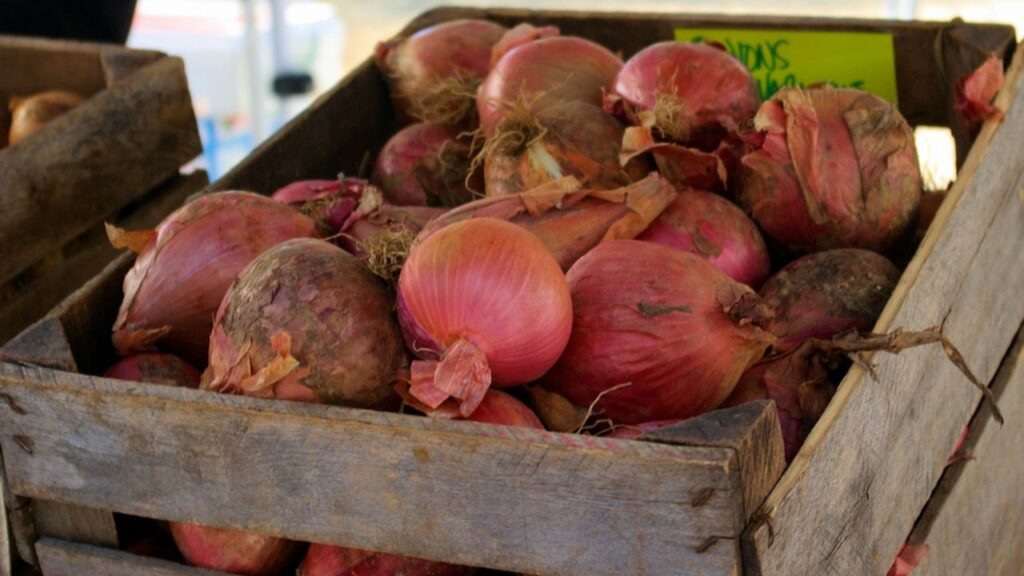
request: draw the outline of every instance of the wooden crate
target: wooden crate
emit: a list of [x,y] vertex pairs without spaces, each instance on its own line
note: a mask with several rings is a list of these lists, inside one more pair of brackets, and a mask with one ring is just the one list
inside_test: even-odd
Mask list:
[[157,52],[132,50],[117,46],[0,36],[0,100],[5,105],[9,95],[24,96],[50,89],[70,90],[89,97],[87,101],[18,144],[0,151],[0,344],[8,340],[44,314],[118,255],[106,245],[102,224],[104,220],[151,226],[187,195],[207,184],[203,173],[181,178],[178,169],[202,152],[182,61]]
[[[773,407],[765,402],[708,414],[634,442],[323,406],[286,403],[94,378],[113,357],[108,332],[121,299],[120,283],[132,260],[123,257],[3,350],[8,362],[0,365],[0,441],[16,531],[24,555],[37,555],[45,574],[202,574],[198,570],[118,553],[112,512],[213,525],[493,568],[541,574],[883,574],[937,484],[952,442],[978,408],[980,396],[934,348],[875,358],[878,381],[853,368],[792,466],[782,472],[781,441]],[[876,327],[918,329],[942,323],[981,380],[990,382],[1024,316],[1024,301],[1017,296],[1024,276],[1024,252],[1010,239],[1019,238],[1024,155],[1016,141],[1024,125],[1024,95],[1018,95],[1024,51],[1018,50],[998,102],[1007,112],[1005,123],[988,122],[972,147],[962,132],[957,140],[965,158],[960,174]],[[566,33],[592,38],[628,55],[647,44],[669,38],[676,26],[754,26],[827,30],[878,30],[894,35],[901,108],[913,124],[951,125],[951,85],[992,51],[1009,58],[1015,45],[1012,28],[988,25],[767,19],[763,18],[439,9],[414,21],[408,30],[459,17],[486,17],[505,23],[557,24]],[[371,63],[366,62],[211,188],[268,191],[295,179],[358,172],[394,128],[385,86]]]

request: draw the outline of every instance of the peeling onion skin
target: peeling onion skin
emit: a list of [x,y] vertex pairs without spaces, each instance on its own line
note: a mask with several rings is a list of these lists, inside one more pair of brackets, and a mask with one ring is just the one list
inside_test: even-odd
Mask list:
[[887,258],[871,251],[858,249],[838,249],[811,254],[793,261],[769,279],[760,291],[761,297],[775,314],[767,327],[778,339],[774,349],[778,351],[790,350],[809,338],[830,339],[839,334],[853,330],[869,332],[891,296],[901,273]]
[[[324,241],[315,239],[296,239],[279,244],[261,255],[242,271],[229,290],[217,314],[211,339],[209,365],[202,387],[224,392],[369,408],[385,405],[393,398],[392,381],[405,359],[400,333],[392,313],[390,300],[383,283],[352,255]],[[290,354],[298,364],[290,369],[277,368],[281,358]],[[280,334],[286,334],[289,346],[282,351]],[[262,370],[267,379],[258,379]]]
[[142,353],[120,359],[106,370],[103,377],[132,381],[192,388],[197,388],[200,381],[200,372],[188,363],[174,355],[159,353]]
[[187,562],[191,565],[207,569],[248,576],[275,576],[292,566],[302,547],[301,543],[274,537],[184,523],[171,522],[170,526],[172,535],[179,550]]
[[797,254],[846,247],[885,252],[911,232],[916,220],[923,187],[911,127],[895,108],[877,96],[853,89],[814,88],[805,90],[785,88],[763,104],[755,119],[755,126],[764,136],[761,146],[743,157],[741,204],[767,234]]
[[[755,325],[762,322],[763,305],[751,289],[734,281],[698,255],[632,239],[602,243],[581,258],[567,274],[573,297],[573,332],[566,350],[542,382],[578,406],[588,406],[597,400],[595,409],[618,425],[695,416],[718,406],[732,390],[743,372],[761,358],[775,338]],[[628,382],[626,387],[610,390]]]
[[770,273],[771,263],[765,242],[755,224],[737,207],[719,195],[695,189],[684,189],[680,195],[637,239],[656,243],[700,255],[736,281],[755,288],[759,288]]
[[158,348],[177,355],[197,366],[205,365],[214,315],[232,281],[247,264],[264,251],[287,239],[314,236],[316,227],[313,221],[286,205],[250,192],[229,191],[206,195],[187,204],[170,215],[157,227],[154,239],[142,249],[124,280],[124,297],[118,317],[113,327],[113,340],[119,355],[126,355]]
[[[487,74],[490,68],[492,47],[502,38],[506,31],[505,27],[489,21],[465,19],[446,22],[423,29],[408,37],[378,44],[375,54],[375,62],[388,83],[397,117],[404,125],[417,121],[434,121],[438,118],[423,118],[414,102],[424,99],[424,92],[437,85],[438,81],[460,76],[466,83],[465,89],[479,83]],[[456,109],[460,107],[459,99],[466,96],[453,93],[437,95],[449,101],[449,105],[439,104],[438,109]]]
[[[459,140],[460,130],[449,126],[429,123],[417,123],[405,127],[389,139],[380,152],[375,163],[372,182],[382,190],[387,201],[397,205],[414,206],[457,206],[473,199],[474,195],[467,183],[470,164],[470,144]],[[477,177],[471,184],[474,189],[482,190],[482,184]]]

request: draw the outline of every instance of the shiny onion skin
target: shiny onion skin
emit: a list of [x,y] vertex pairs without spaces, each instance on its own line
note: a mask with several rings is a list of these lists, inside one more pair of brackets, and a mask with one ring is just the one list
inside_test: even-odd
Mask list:
[[[428,123],[416,123],[403,128],[388,140],[377,157],[373,172],[372,182],[383,191],[385,200],[397,205],[436,206],[454,207],[471,200],[475,197],[467,182],[471,159],[471,144],[459,139],[461,130],[450,126]],[[482,190],[482,182],[477,178],[475,183],[474,189]]]
[[916,220],[922,187],[912,130],[896,109],[880,98],[859,90],[824,88],[784,88],[763,104],[755,119],[755,127],[763,134],[763,143],[742,158],[743,181],[740,202],[764,232],[794,252],[803,253],[843,247],[862,248],[883,253],[911,232]]
[[654,430],[675,424],[681,421],[680,419],[669,419],[622,426],[617,428],[607,436],[610,438],[625,439],[634,439]]
[[123,380],[192,388],[197,388],[200,381],[200,372],[188,363],[174,355],[159,353],[141,353],[120,359],[105,371],[104,377]]
[[505,53],[489,72],[479,90],[476,103],[484,135],[491,138],[504,119],[514,111],[513,103],[521,102],[533,116],[552,116],[567,102],[579,101],[601,107],[603,92],[609,88],[622,65],[622,60],[600,45],[581,38],[566,36],[547,37],[515,47]]
[[13,145],[27,137],[41,128],[46,124],[81,104],[86,99],[75,93],[64,91],[50,91],[36,94],[23,99],[12,99],[10,126],[8,136],[9,144]]
[[900,278],[900,272],[887,258],[871,251],[858,249],[836,249],[808,255],[793,261],[769,279],[759,292],[764,302],[774,312],[774,318],[766,327],[779,339],[774,347],[776,351],[790,350],[809,338],[829,339],[839,334],[853,330],[863,333],[871,330]]
[[274,537],[184,523],[170,522],[170,529],[178,549],[189,564],[202,568],[246,576],[276,576],[291,567],[302,547],[301,543]]
[[295,239],[277,245],[251,262],[239,275],[224,298],[216,317],[210,343],[209,366],[203,380],[203,388],[223,392],[371,408],[383,405],[393,397],[392,381],[405,359],[399,329],[392,316],[392,306],[383,283],[350,254],[324,241],[315,239]]
[[758,289],[770,273],[770,260],[766,245],[756,225],[737,207],[719,195],[695,189],[684,189],[676,200],[663,211],[637,239],[656,243],[700,255],[738,282]]
[[170,215],[152,232],[131,234],[150,234],[149,240],[142,245],[135,263],[124,279],[124,299],[113,328],[113,344],[120,355],[127,355],[159,347],[162,351],[173,352],[196,366],[205,364],[214,314],[234,278],[255,257],[284,240],[315,235],[315,222],[286,205],[253,193],[233,191],[205,195],[187,204]]
[[398,285],[398,314],[407,345],[421,359],[411,363],[411,394],[434,410],[449,399],[458,404],[462,416],[472,415],[490,386],[505,387],[533,381],[549,369],[565,347],[572,325],[572,306],[568,285],[558,263],[537,238],[514,224],[491,218],[476,218],[447,226],[416,246],[403,266]]
[[618,425],[695,416],[718,406],[732,390],[743,372],[762,357],[775,338],[757,326],[768,318],[758,296],[749,288],[734,281],[698,255],[638,240],[621,240],[599,244],[572,267],[567,275],[573,298],[573,331],[567,348],[551,371],[543,379],[544,385],[581,407],[595,403],[595,411]]
[[472,121],[472,99],[471,94],[490,69],[492,47],[502,38],[506,31],[504,27],[490,21],[466,19],[446,22],[423,29],[407,38],[401,38],[378,44],[375,53],[376,64],[388,83],[397,117],[406,124],[417,120],[455,125]]
[[312,543],[295,576],[468,576],[476,572],[475,568],[454,565],[438,562],[376,552],[368,550],[341,547]]

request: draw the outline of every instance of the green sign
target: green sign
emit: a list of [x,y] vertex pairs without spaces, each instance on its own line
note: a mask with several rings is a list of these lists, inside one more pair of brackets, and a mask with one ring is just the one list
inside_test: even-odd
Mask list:
[[680,41],[709,41],[719,43],[748,67],[757,83],[762,97],[767,98],[783,87],[796,86],[803,87],[819,83],[829,83],[835,86],[856,88],[873,93],[897,105],[897,89],[892,35],[886,33],[809,31],[757,29],[701,28],[680,28],[675,30],[675,40]]

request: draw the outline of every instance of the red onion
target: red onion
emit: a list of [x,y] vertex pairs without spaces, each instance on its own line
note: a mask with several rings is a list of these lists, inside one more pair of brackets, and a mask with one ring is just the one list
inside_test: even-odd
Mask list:
[[889,298],[900,276],[899,270],[885,257],[871,251],[856,249],[837,249],[804,256],[786,266],[766,282],[760,292],[763,301],[774,312],[774,319],[766,326],[778,339],[775,350],[789,350],[810,338],[830,339],[835,335],[854,330],[865,332],[871,329]]
[[279,244],[252,261],[240,274],[225,296],[216,317],[210,343],[209,365],[202,387],[223,392],[375,408],[392,399],[392,381],[405,359],[398,328],[392,316],[392,305],[383,284],[354,257],[323,240],[297,239]]
[[[808,431],[817,420],[817,416],[805,415],[801,407],[801,392],[800,385],[805,379],[810,380],[811,366],[809,356],[795,353],[772,359],[765,360],[753,366],[742,375],[739,382],[728,398],[723,402],[723,406],[730,407],[760,399],[770,399],[774,401],[777,409],[784,443],[786,461],[792,461],[802,444]],[[832,394],[831,388],[809,387],[802,393],[807,394],[814,392],[819,404],[824,408]]]
[[476,572],[474,568],[375,552],[367,550],[341,547],[312,543],[298,571],[297,576],[468,576]]
[[910,544],[904,543],[890,568],[885,576],[910,576],[914,570],[925,558],[930,550],[929,544]]
[[456,206],[472,200],[474,195],[471,189],[482,190],[482,182],[467,185],[467,176],[470,172],[471,144],[459,139],[460,130],[446,125],[426,123],[417,123],[406,127],[398,132],[385,144],[377,158],[373,174],[373,183],[382,190],[387,201],[401,205]]
[[766,319],[762,302],[750,288],[735,282],[701,257],[648,242],[622,240],[602,243],[579,260],[568,273],[573,303],[573,329],[569,344],[553,369],[544,378],[545,385],[580,407],[592,405],[616,425],[693,416],[715,408],[730,393],[743,372],[761,357],[774,338],[756,325]]
[[497,24],[482,20],[454,20],[423,29],[409,37],[378,44],[375,55],[377,66],[388,81],[397,116],[404,123],[410,123],[412,119],[454,125],[469,121],[472,117],[473,95],[482,78],[487,75],[490,65],[492,46],[500,40],[507,29]]
[[13,145],[27,137],[41,128],[46,124],[84,102],[85,98],[75,93],[64,91],[48,91],[22,99],[11,99],[11,117],[8,138],[9,144]]
[[492,68],[509,51],[519,46],[547,37],[558,36],[560,32],[559,28],[552,26],[547,26],[539,28],[527,23],[520,23],[506,32],[499,41],[493,46],[491,54],[491,62]]
[[172,535],[179,550],[187,562],[193,566],[235,574],[251,576],[275,576],[292,566],[301,547],[300,543],[274,537],[184,523],[171,522],[170,526]]
[[675,424],[681,421],[680,419],[669,419],[622,426],[617,428],[607,437],[622,439],[634,439],[654,430],[671,425]]
[[653,242],[700,255],[735,280],[755,288],[759,287],[770,272],[770,259],[763,239],[755,224],[737,207],[721,196],[694,189],[685,189],[637,239]]
[[756,128],[764,132],[763,144],[742,159],[745,172],[741,196],[742,205],[767,234],[795,252],[808,252],[841,247],[857,247],[880,251],[888,250],[914,226],[921,193],[921,181],[911,128],[895,108],[877,96],[853,89],[814,88],[805,90],[783,89],[762,105],[755,119]]
[[651,153],[663,175],[678,186],[691,186],[714,191],[724,191],[731,182],[730,175],[737,167],[742,141],[737,134],[752,119],[760,102],[756,83],[744,65],[723,49],[712,45],[669,41],[655,44],[643,49],[627,61],[618,74],[611,92],[605,100],[605,108],[636,125],[626,131],[622,147],[624,164],[631,159]]
[[545,428],[538,415],[525,404],[509,394],[493,389],[488,390],[483,399],[473,412],[465,417],[454,403],[444,403],[435,409],[425,404],[410,393],[409,382],[400,382],[395,389],[406,405],[431,417],[450,419],[463,419],[475,422],[527,427],[543,430]]
[[[271,198],[289,205],[293,207],[314,220],[320,233],[324,236],[330,236],[347,226],[355,219],[376,208],[382,201],[379,197],[367,198],[368,182],[362,179],[341,176],[334,180],[309,180],[297,181],[283,187],[274,192]],[[373,205],[367,205],[370,200]]]
[[[477,107],[484,135],[490,139],[508,115],[518,112],[513,105],[520,102],[532,116],[553,116],[565,103],[576,101],[601,106],[603,91],[610,87],[622,65],[622,60],[600,45],[581,38],[558,36],[544,38],[515,47],[504,54],[487,75],[477,94]],[[565,113],[566,117],[571,118],[573,114]]]
[[174,355],[157,353],[143,353],[126,357],[119,360],[104,372],[104,377],[130,381],[144,382],[156,384],[194,388],[198,387],[200,379],[200,372],[183,360]]
[[575,261],[601,241],[634,237],[645,229],[677,195],[672,186],[655,173],[642,180],[618,189],[608,191],[581,189],[579,181],[571,177],[560,179],[526,192],[478,200],[454,209],[427,224],[416,239],[421,242],[437,231],[453,223],[473,218],[486,217],[502,219],[517,224],[537,236],[554,256],[563,270],[568,270]]
[[976,135],[983,122],[992,118],[1002,118],[1003,112],[991,102],[1002,88],[1004,82],[1003,61],[991,53],[984,63],[968,75],[960,79],[956,85],[954,95],[955,107],[962,121],[972,135]]
[[259,195],[246,192],[223,192],[200,197],[172,213],[153,231],[126,233],[128,237],[116,230],[110,235],[115,247],[123,247],[128,239],[139,251],[136,262],[124,279],[124,299],[113,329],[113,342],[119,354],[126,355],[151,349],[158,340],[162,350],[170,351],[197,365],[205,363],[213,317],[231,282],[251,260],[267,249],[287,239],[315,235],[314,222],[285,205]]
[[459,405],[462,416],[473,414],[491,384],[502,388],[535,380],[551,367],[564,348],[571,330],[572,308],[568,286],[557,262],[537,238],[513,224],[492,218],[479,218],[453,224],[437,232],[415,247],[402,270],[398,286],[398,313],[408,346],[421,360],[412,362],[411,394],[435,410],[450,397]]

